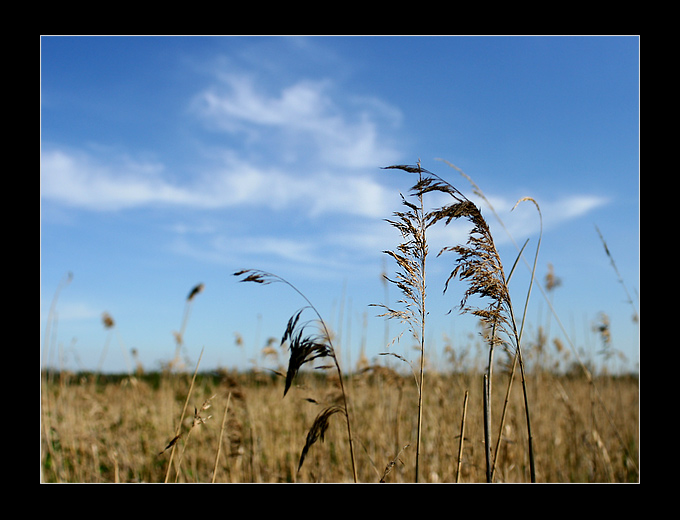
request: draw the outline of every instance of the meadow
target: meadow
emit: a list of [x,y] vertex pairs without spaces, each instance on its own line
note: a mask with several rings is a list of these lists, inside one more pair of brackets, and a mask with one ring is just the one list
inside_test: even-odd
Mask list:
[[[119,375],[41,371],[41,482],[185,482],[276,483],[281,482],[444,483],[519,482],[554,483],[639,483],[639,377],[608,370],[611,358],[597,368],[584,361],[567,335],[550,343],[539,326],[533,339],[525,331],[525,319],[540,249],[541,237],[532,253],[521,247],[515,260],[505,265],[496,249],[491,231],[480,210],[450,183],[418,166],[388,166],[418,176],[408,199],[402,195],[404,209],[386,221],[400,232],[403,241],[385,254],[395,263],[394,273],[383,277],[402,294],[392,306],[376,304],[385,320],[396,320],[414,346],[412,360],[388,349],[372,361],[362,358],[352,366],[343,366],[341,352],[335,350],[334,335],[312,302],[290,282],[276,274],[251,268],[233,273],[242,282],[256,285],[283,284],[308,303],[289,318],[278,349],[269,343],[260,354],[277,358],[270,370],[201,372],[199,358],[193,371],[179,368],[173,359],[163,370]],[[439,356],[428,348],[426,277],[429,255],[428,228],[463,219],[471,228],[466,243],[443,248],[438,255],[454,256],[453,268],[443,288],[456,278],[466,286],[459,308],[479,321],[478,338],[469,345],[446,346]],[[524,300],[513,303],[508,286],[520,258],[534,267]],[[598,328],[606,354],[615,354],[605,314]],[[425,200],[432,191],[450,198],[450,204],[427,211]],[[187,297],[185,318],[195,296],[203,290],[200,284]],[[549,271],[544,290],[549,292],[557,283]],[[541,219],[538,202],[525,197],[517,202],[534,205]],[[185,322],[175,337],[180,354]],[[104,316],[105,328],[115,327],[112,317]]]
[[[170,449],[191,384],[192,374],[149,373],[132,376],[98,376],[94,374],[46,373],[42,400],[41,473],[42,482],[129,483],[195,482],[268,483],[291,482],[353,482],[346,437],[342,420],[330,421],[325,436],[311,447],[302,467],[298,472],[299,459],[310,426],[325,403],[337,400],[337,382],[311,371],[300,374],[298,382],[283,399],[283,378],[268,372],[225,372],[214,374],[197,374],[172,462]],[[637,482],[639,436],[638,381],[635,376],[596,376],[592,382],[583,374],[555,374],[540,370],[529,379],[536,464],[536,481],[562,483]],[[369,366],[346,379],[353,421],[358,483],[413,483],[418,393],[412,377],[383,366]],[[421,457],[420,482],[486,482],[481,373],[427,373],[429,391],[425,394]],[[494,482],[530,482],[521,393],[515,391],[505,425]],[[494,386],[502,401],[504,374]],[[464,427],[462,448],[460,433]]]

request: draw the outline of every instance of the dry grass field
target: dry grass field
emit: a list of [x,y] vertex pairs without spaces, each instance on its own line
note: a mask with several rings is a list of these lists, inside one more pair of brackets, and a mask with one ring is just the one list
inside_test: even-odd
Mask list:
[[[353,482],[345,425],[340,416],[330,418],[324,438],[311,446],[301,470],[296,470],[307,434],[322,405],[338,398],[337,384],[315,372],[303,372],[284,399],[282,378],[269,373],[198,374],[189,399],[180,437],[170,449],[190,389],[192,375],[154,374],[112,378],[67,374],[44,374],[42,398],[41,445],[41,481],[79,483],[187,482],[206,483]],[[557,376],[543,371],[529,378],[528,389],[532,399],[532,425],[536,459],[536,482],[638,482],[638,378],[602,376],[590,383],[584,376]],[[417,392],[413,377],[401,376],[386,367],[373,367],[346,379],[352,421],[358,482],[413,483],[417,415]],[[424,398],[420,482],[485,482],[485,470],[481,374],[427,374],[428,390]],[[515,386],[503,432],[494,481],[514,483],[530,481],[520,387]],[[503,376],[499,375],[495,387],[499,404],[504,398]],[[466,391],[468,395],[462,450],[460,436]]]

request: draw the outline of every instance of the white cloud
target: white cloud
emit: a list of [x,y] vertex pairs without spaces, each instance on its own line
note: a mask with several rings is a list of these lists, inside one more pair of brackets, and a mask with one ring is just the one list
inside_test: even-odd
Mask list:
[[173,184],[162,176],[164,167],[154,164],[136,163],[119,161],[118,165],[102,164],[97,158],[81,152],[75,153],[58,150],[50,150],[43,153],[41,159],[41,194],[43,198],[70,206],[99,211],[106,211],[160,204],[172,206],[210,209],[242,206],[261,207],[278,210],[294,210],[306,215],[337,213],[374,217],[384,215],[390,198],[384,187],[368,175],[327,172],[305,176],[273,168],[263,169],[244,163],[234,156],[212,172],[203,174],[190,185]]
[[[275,140],[285,148],[292,148],[308,156],[313,156],[320,162],[319,166],[351,168],[374,167],[389,163],[400,155],[389,141],[389,137],[380,131],[382,126],[393,128],[399,125],[401,118],[400,110],[377,99],[351,96],[343,102],[332,97],[332,83],[328,81],[313,81],[303,80],[282,89],[271,97],[258,89],[252,78],[244,75],[222,75],[223,84],[219,87],[211,87],[198,94],[193,103],[195,113],[214,128],[234,133],[242,133],[251,141],[260,141],[260,133],[272,129],[276,131],[275,135],[266,134],[268,139]],[[282,154],[291,154],[291,150],[287,150]]]
[[54,149],[41,153],[41,194],[44,198],[58,201],[66,205],[100,211],[115,210],[161,202],[175,204],[186,204],[195,202],[195,195],[169,184],[162,177],[162,165],[121,160],[114,166],[108,165],[89,155],[81,152],[72,153]]
[[[608,198],[592,195],[565,195],[556,199],[549,198],[534,197],[540,208],[544,233],[557,227],[568,221],[581,217],[607,204]],[[510,234],[517,240],[539,232],[541,221],[535,205],[528,201],[517,204],[517,200],[498,196],[488,196],[489,200]],[[484,215],[492,228],[498,235],[497,242],[502,243],[510,239],[506,233],[498,227],[497,220],[489,210],[485,210],[486,206],[482,205]]]
[[[171,171],[161,162],[98,155],[98,151],[71,151],[49,146],[41,156],[41,195],[46,199],[89,210],[106,211],[154,205],[208,209],[233,208],[261,208],[309,217],[331,214],[340,218],[324,236],[269,236],[258,228],[244,229],[240,237],[228,236],[218,229],[206,228],[189,248],[190,242],[196,238],[195,229],[179,223],[176,250],[199,255],[206,259],[225,259],[233,250],[246,257],[268,256],[304,265],[334,262],[341,266],[352,262],[352,254],[360,258],[397,246],[399,238],[385,221],[399,205],[398,194],[381,182],[379,167],[399,162],[400,155],[391,141],[393,130],[399,128],[402,116],[398,109],[378,99],[337,93],[332,82],[302,80],[277,90],[272,94],[259,86],[251,75],[219,74],[219,84],[202,90],[193,100],[191,113],[226,137],[223,146],[200,166],[200,173],[178,182],[182,172]],[[583,215],[606,203],[605,199],[594,196],[568,195],[552,201],[540,200],[545,230]],[[538,231],[539,220],[533,205],[524,203],[511,212],[516,200],[492,195],[488,197],[516,240]],[[434,255],[443,247],[466,242],[467,225],[432,227],[429,244]],[[486,208],[483,213],[493,227],[498,224]],[[508,240],[505,232],[498,228],[498,244]],[[449,203],[448,199],[429,199],[435,205]],[[343,252],[342,258],[327,255],[330,250]]]
[[308,130],[318,130],[320,122],[324,119],[324,114],[331,106],[330,101],[323,95],[324,83],[303,81],[282,90],[279,97],[269,98],[258,93],[252,79],[246,76],[227,75],[222,78],[228,88],[226,92],[221,93],[215,88],[209,88],[197,96],[196,107],[201,114],[227,130],[239,130],[238,123],[272,126],[284,126],[295,129]]
[[553,205],[549,206],[546,218],[550,219],[549,222],[554,221],[559,222],[563,220],[580,217],[607,203],[608,199],[603,197],[590,195],[573,195],[561,199]]
[[398,109],[378,99],[335,93],[331,82],[302,80],[268,94],[251,76],[217,73],[217,85],[203,90],[193,99],[191,114],[225,135],[224,143],[207,156],[196,157],[197,170],[191,178],[183,178],[183,171],[173,171],[162,163],[105,154],[91,148],[86,151],[47,147],[41,155],[41,195],[46,200],[57,201],[63,205],[98,211],[106,211],[153,205],[202,208],[261,207],[277,210],[293,210],[312,216],[335,213],[375,217],[385,215],[389,197],[384,188],[371,174],[379,175],[378,168],[397,160],[399,155],[389,142],[392,130],[400,124],[401,114]]

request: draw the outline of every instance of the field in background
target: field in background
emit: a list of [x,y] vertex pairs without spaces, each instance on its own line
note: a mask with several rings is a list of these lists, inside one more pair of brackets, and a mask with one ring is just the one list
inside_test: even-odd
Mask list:
[[[303,372],[284,399],[282,378],[270,372],[224,372],[217,374],[199,374],[190,393],[192,374],[151,373],[117,377],[89,374],[43,373],[41,399],[41,482],[52,482],[208,482],[352,482],[344,418],[332,417],[323,439],[312,445],[301,470],[297,471],[300,454],[312,422],[323,406],[337,399],[336,383],[318,371]],[[556,375],[550,371],[536,369],[528,378],[538,482],[639,482],[639,397],[637,376],[597,376],[593,383],[578,373]],[[384,366],[370,366],[347,379],[359,482],[413,482],[418,394],[413,377]],[[483,376],[475,372],[440,374],[427,372],[420,465],[420,482],[485,482],[485,462],[481,398]],[[526,436],[520,381],[515,381],[496,472],[497,482],[529,482]],[[493,424],[497,424],[508,378],[499,371],[494,384]],[[465,392],[469,392],[462,456],[459,464],[460,434]],[[189,398],[181,436],[170,449],[188,394]]]

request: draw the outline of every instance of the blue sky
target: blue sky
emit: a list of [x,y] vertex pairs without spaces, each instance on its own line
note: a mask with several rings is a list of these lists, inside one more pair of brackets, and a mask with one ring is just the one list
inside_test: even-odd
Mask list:
[[[400,208],[400,196],[414,183],[414,177],[382,166],[417,163],[445,178],[479,204],[492,227],[505,264],[511,265],[517,253],[511,239],[472,190],[469,182],[440,158],[460,167],[484,192],[517,244],[529,239],[528,258],[532,260],[539,229],[536,209],[526,203],[510,212],[518,198],[532,196],[541,207],[544,227],[537,275],[542,282],[550,262],[563,283],[550,297],[571,341],[587,355],[596,355],[602,345],[592,328],[602,311],[610,317],[613,347],[624,354],[631,369],[639,362],[639,326],[631,322],[632,309],[596,231],[598,226],[639,311],[639,39],[635,37],[45,37],[41,38],[40,301],[41,357],[51,301],[67,272],[74,277],[60,292],[50,333],[49,361],[71,369],[95,369],[105,350],[104,370],[127,370],[133,348],[146,369],[155,369],[175,356],[174,332],[181,328],[189,291],[200,282],[206,287],[191,303],[182,352],[194,364],[203,348],[202,368],[276,365],[260,351],[270,337],[280,338],[289,317],[305,302],[283,285],[238,284],[232,273],[243,268],[267,269],[289,280],[308,296],[338,335],[336,345],[345,364],[355,364],[362,346],[369,360],[384,350],[384,324],[373,304],[398,299],[394,286],[386,294],[380,273],[396,268],[381,251],[396,248],[400,238],[384,220]],[[447,257],[434,258],[441,247],[464,242],[467,229],[462,223],[431,230],[428,281],[428,339],[433,363],[441,363],[444,333],[461,349],[477,331],[471,319],[447,312],[457,305],[466,286],[457,282],[445,296],[440,293],[451,265]],[[549,322],[546,299],[535,289],[527,317],[527,338]],[[528,271],[523,265],[511,285],[516,306],[523,307]],[[409,342],[403,339],[392,350],[415,360]],[[102,312],[112,315],[116,328],[104,329]],[[388,337],[396,336],[404,327],[392,321]],[[562,336],[553,316],[550,335]]]

